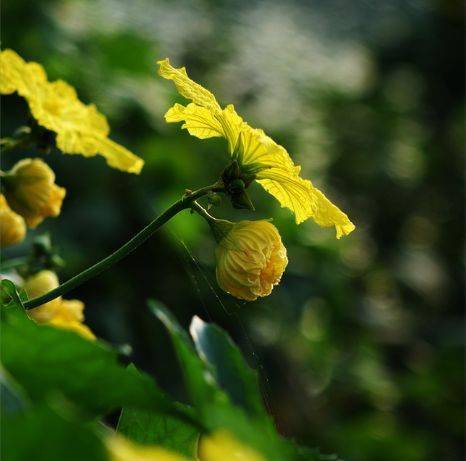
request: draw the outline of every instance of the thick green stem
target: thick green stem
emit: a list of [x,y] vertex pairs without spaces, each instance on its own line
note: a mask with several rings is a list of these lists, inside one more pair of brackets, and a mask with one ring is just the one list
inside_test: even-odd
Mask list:
[[169,220],[182,210],[190,209],[195,200],[211,191],[219,191],[224,190],[220,184],[212,185],[187,194],[175,203],[116,251],[97,263],[65,282],[55,289],[39,297],[30,300],[24,303],[24,308],[30,309],[43,304],[63,295],[109,268],[136,249],[140,245],[144,242]]

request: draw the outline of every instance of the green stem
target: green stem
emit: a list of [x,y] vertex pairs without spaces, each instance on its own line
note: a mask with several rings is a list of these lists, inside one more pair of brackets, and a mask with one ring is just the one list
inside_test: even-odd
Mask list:
[[203,207],[196,201],[193,201],[191,208],[198,213],[198,214],[206,219],[207,222],[212,223],[213,223],[219,220],[207,212],[208,211]]
[[201,206],[198,202],[194,201],[190,207],[206,220],[210,227],[217,242],[218,243],[222,241],[226,237],[235,224],[230,221],[216,218],[208,213],[206,209]]
[[187,194],[175,203],[116,251],[92,266],[65,282],[55,289],[39,297],[30,300],[24,303],[25,309],[30,309],[43,304],[63,295],[109,268],[136,249],[140,245],[143,243],[168,221],[182,210],[191,208],[193,202],[197,199],[211,191],[223,191],[222,184],[217,183],[211,186],[208,186]]

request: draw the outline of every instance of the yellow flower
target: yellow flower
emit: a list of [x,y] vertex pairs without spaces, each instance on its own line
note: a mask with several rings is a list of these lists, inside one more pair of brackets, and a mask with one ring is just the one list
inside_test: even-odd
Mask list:
[[114,434],[109,436],[105,439],[105,442],[111,461],[189,461],[184,457],[160,447],[152,445],[140,445],[132,442],[118,435]]
[[72,331],[89,340],[95,340],[95,336],[88,326],[78,321],[69,321],[65,320],[60,317],[54,317],[48,324],[57,327],[63,329]]
[[26,233],[26,225],[23,218],[12,210],[10,208],[4,196],[0,194],[0,248],[5,248],[5,247],[20,243],[25,237]]
[[233,104],[222,109],[213,94],[189,78],[185,69],[171,67],[169,59],[159,61],[159,75],[173,81],[179,93],[192,102],[185,106],[176,103],[164,116],[167,122],[184,122],[183,126],[191,135],[204,139],[212,137],[223,137],[227,140],[231,156],[240,166],[243,179],[247,185],[253,178],[259,183],[284,206],[293,211],[297,224],[311,217],[318,224],[325,227],[335,226],[337,238],[350,233],[355,228],[347,216],[325,197],[323,193],[313,186],[311,182],[300,177],[300,167],[294,164],[286,150],[276,143],[261,130],[250,127],[235,111]]
[[55,217],[60,214],[63,199],[66,194],[66,190],[60,187],[55,184],[55,175],[52,169],[40,159],[23,159],[16,164],[4,178],[5,192],[6,199],[13,210],[23,216],[28,226],[32,228],[36,227],[45,218],[50,216]]
[[[47,270],[43,270],[25,280],[24,288],[30,300],[31,299],[40,296],[58,287],[59,285],[59,281],[57,276],[53,271]],[[51,320],[56,314],[62,302],[62,298],[60,297],[28,311],[30,317],[40,323],[46,323],[51,321]]]
[[[78,300],[65,300],[60,297],[27,311],[30,317],[39,323],[51,325],[61,328],[74,331],[87,339],[95,339],[95,336],[89,328],[83,323],[84,319],[84,304]],[[40,296],[58,287],[59,283],[57,275],[53,271],[47,270],[43,270],[26,280],[24,288],[30,299]]]
[[257,221],[243,221],[233,224],[232,228],[220,241],[216,250],[216,275],[219,286],[225,291],[238,298],[250,301],[270,294],[274,286],[279,283],[288,262],[286,251],[277,229],[270,222],[263,220]]
[[9,94],[16,92],[27,100],[32,115],[42,127],[56,133],[56,145],[62,152],[70,154],[80,154],[88,157],[100,154],[105,158],[110,166],[131,173],[139,173],[144,163],[141,159],[122,146],[109,139],[110,129],[105,116],[100,114],[94,104],[86,105],[78,99],[75,89],[61,79],[50,83],[42,66],[34,62],[25,62],[14,50],[6,49],[0,53],[0,73],[2,77],[0,83],[0,94]]
[[251,448],[243,444],[226,431],[217,431],[210,435],[202,438],[199,447],[199,461],[265,461],[264,457]]

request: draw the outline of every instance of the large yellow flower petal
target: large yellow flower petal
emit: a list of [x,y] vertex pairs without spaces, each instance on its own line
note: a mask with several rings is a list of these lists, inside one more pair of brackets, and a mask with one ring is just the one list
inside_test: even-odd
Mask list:
[[309,180],[302,179],[298,174],[291,171],[277,168],[273,168],[261,171],[257,175],[257,182],[261,184],[265,189],[279,201],[282,206],[288,208],[294,212],[297,224],[298,224],[311,217],[322,227],[328,227],[335,226],[337,239],[348,234],[354,230],[355,226],[351,222],[346,214],[328,200],[323,193],[313,186]]
[[16,91],[22,96],[26,98],[43,85],[47,80],[46,74],[42,66],[36,63],[26,63],[17,53],[9,49],[0,52],[0,94],[10,94]]
[[185,121],[181,128],[187,129],[190,134],[201,139],[224,136],[223,128],[220,122],[215,118],[210,110],[204,107],[199,106],[193,103],[191,103],[186,106],[180,104],[176,104],[166,112],[165,116],[165,120],[170,123]]
[[216,111],[221,109],[214,95],[209,91],[189,78],[185,68],[174,68],[170,63],[168,58],[158,61],[159,67],[159,75],[164,78],[173,81],[178,91],[182,96],[200,106]]
[[115,142],[108,138],[96,136],[91,133],[88,134],[70,131],[59,132],[56,139],[57,147],[62,151],[69,154],[79,154],[87,157],[91,157],[99,154],[105,158],[109,166],[131,173],[139,173],[144,165],[143,160],[133,154],[123,146]]
[[59,80],[51,83],[47,82],[35,90],[28,100],[32,115],[44,127],[59,134],[69,132],[77,134],[75,135],[91,134],[98,136],[105,137],[109,134],[110,129],[106,119],[97,109],[94,104],[86,105],[80,101],[74,88],[62,80]]
[[9,94],[15,91],[27,100],[32,115],[41,126],[57,134],[56,144],[62,152],[70,154],[80,154],[88,157],[100,154],[106,159],[109,165],[120,170],[133,173],[139,173],[143,165],[143,161],[124,147],[112,141],[108,137],[110,130],[105,116],[100,113],[93,104],[87,105],[80,101],[74,88],[65,82],[60,80],[49,82],[46,73],[41,65],[33,62],[27,63],[14,51],[8,49],[0,52],[0,70],[1,74],[0,93]]
[[244,129],[250,128],[236,112],[233,105],[231,104],[224,108],[221,113],[216,115],[222,126],[224,135],[228,142],[229,150],[230,154],[233,154],[235,150],[240,134]]
[[237,142],[235,146],[234,156],[237,157],[242,165],[248,167],[255,166],[261,170],[272,168],[279,168],[284,170],[288,170],[293,173],[299,173],[299,167],[295,166],[286,150],[281,146],[276,143],[261,130],[252,128],[243,124],[238,130],[239,133]]

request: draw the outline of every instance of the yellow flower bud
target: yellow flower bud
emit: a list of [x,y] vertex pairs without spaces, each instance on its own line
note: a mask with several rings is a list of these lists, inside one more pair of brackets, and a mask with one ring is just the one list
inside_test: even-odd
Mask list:
[[219,286],[225,291],[238,298],[251,301],[260,296],[266,296],[270,294],[274,286],[278,284],[287,265],[288,261],[286,253],[286,249],[282,243],[278,230],[270,222],[263,220],[257,221],[242,221],[234,224],[230,231],[220,241],[216,250],[216,275]]
[[[53,272],[49,270],[43,270],[33,276],[29,277],[26,281],[23,288],[24,288],[30,300],[31,299],[43,295],[59,286],[59,281],[57,275]],[[41,323],[49,322],[56,314],[62,302],[61,296],[53,300],[39,306],[28,311],[29,316],[38,322]]]
[[63,199],[66,193],[65,189],[55,184],[55,175],[53,171],[46,163],[39,159],[23,159],[14,166],[5,179],[5,195],[11,208],[22,216],[25,220],[28,227],[34,228],[47,217],[57,217],[60,213]]
[[198,451],[199,455],[199,461],[216,461],[220,460],[225,461],[265,461],[262,455],[239,441],[226,431],[221,430],[207,436],[202,437],[200,442]]
[[55,317],[47,324],[63,329],[72,331],[80,335],[86,339],[95,340],[96,338],[95,336],[88,326],[78,321],[69,321],[61,317]]
[[81,301],[73,299],[71,300],[67,300],[63,299],[55,317],[59,317],[65,321],[74,322],[74,321],[79,322],[84,322],[84,303]]
[[12,210],[9,207],[4,196],[0,194],[0,247],[4,248],[8,246],[20,243],[25,238],[26,232],[26,225],[23,218]]
[[[28,315],[34,320],[39,323],[52,325],[56,327],[73,331],[79,334],[85,338],[93,340],[95,336],[89,328],[83,323],[84,319],[84,303],[78,300],[66,300],[59,297],[28,311]],[[27,279],[23,287],[30,299],[40,296],[54,289],[59,286],[59,281],[57,275],[53,272],[49,270],[43,270]]]

